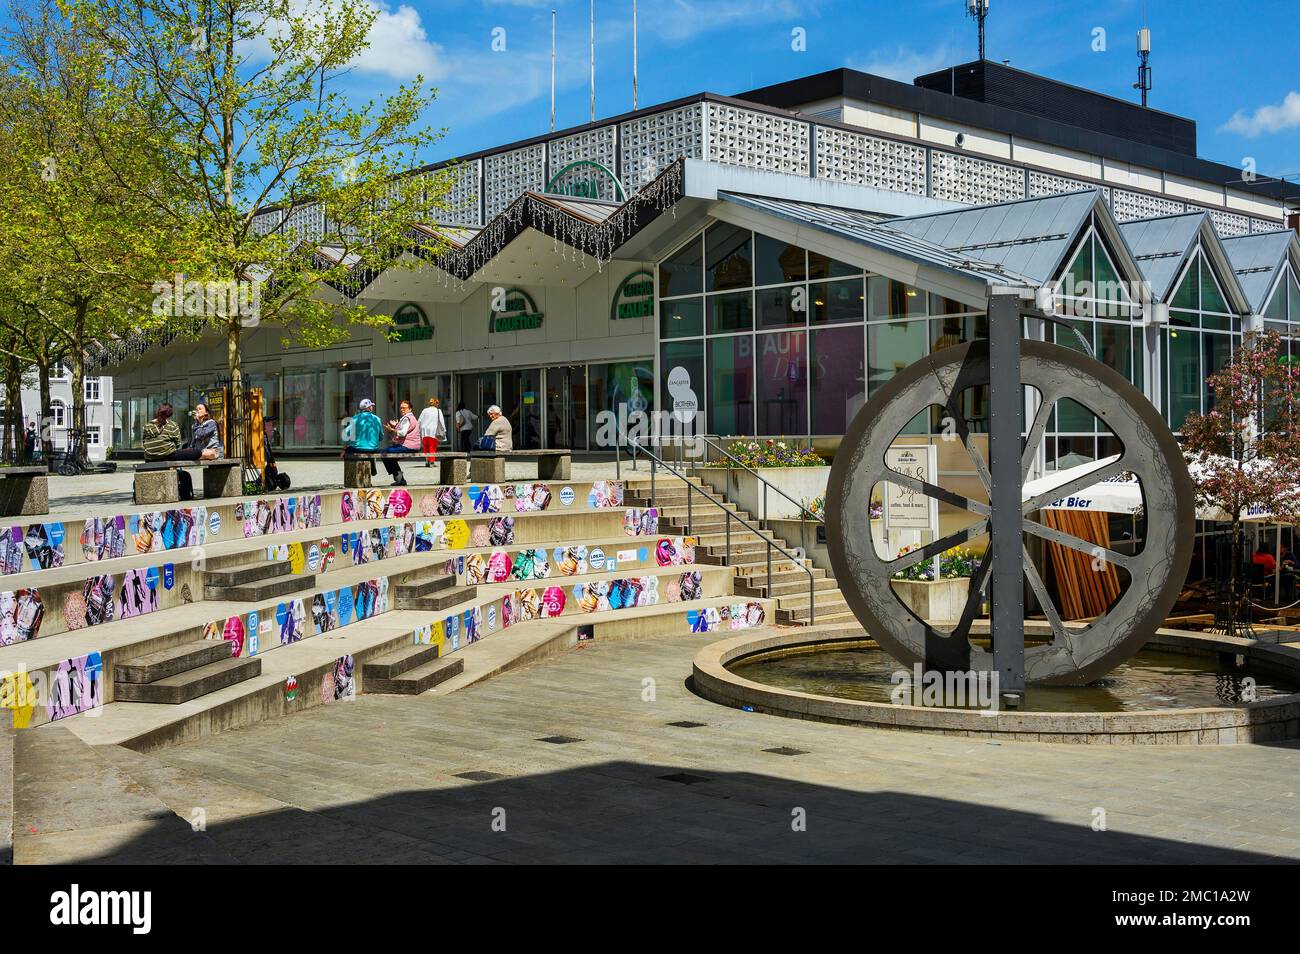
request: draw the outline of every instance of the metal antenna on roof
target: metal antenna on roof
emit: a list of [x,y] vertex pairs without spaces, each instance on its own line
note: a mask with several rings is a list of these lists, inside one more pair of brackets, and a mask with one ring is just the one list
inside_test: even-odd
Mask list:
[[633,0],[633,48],[632,71],[632,83],[633,111],[636,111],[638,106],[637,69],[637,0]]
[[1152,87],[1152,72],[1149,63],[1151,48],[1151,31],[1145,24],[1137,33],[1137,50],[1140,62],[1138,70],[1138,81],[1133,88],[1141,90],[1141,105],[1145,108],[1148,104],[1148,94]]
[[978,28],[979,58],[982,62],[985,58],[985,22],[989,9],[989,0],[967,0],[967,15],[977,20]]
[[589,54],[590,60],[590,114],[591,122],[595,122],[596,118],[595,103],[595,70],[594,47],[595,23],[594,0],[590,0]]
[[550,129],[553,133],[555,126],[555,82],[556,50],[556,10],[554,7],[551,12],[552,25],[551,38],[550,85],[551,102],[550,109]]

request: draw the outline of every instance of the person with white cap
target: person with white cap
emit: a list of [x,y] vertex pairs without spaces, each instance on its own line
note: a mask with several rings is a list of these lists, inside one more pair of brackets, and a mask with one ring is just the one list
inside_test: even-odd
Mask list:
[[[384,438],[383,426],[379,417],[374,413],[375,405],[370,398],[360,400],[358,413],[352,417],[345,427],[345,445],[341,457],[351,453],[374,453],[380,451]],[[372,460],[371,465],[372,475],[376,469]]]

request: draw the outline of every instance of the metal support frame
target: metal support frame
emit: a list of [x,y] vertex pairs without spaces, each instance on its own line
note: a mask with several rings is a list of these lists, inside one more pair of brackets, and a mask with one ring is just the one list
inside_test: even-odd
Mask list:
[[991,550],[994,570],[990,584],[992,608],[991,633],[994,665],[999,675],[999,689],[1003,697],[1024,695],[1025,683],[1024,621],[1024,579],[1022,521],[1022,459],[1023,405],[1021,385],[1021,303],[1018,294],[1010,291],[989,296],[989,467],[991,482]]

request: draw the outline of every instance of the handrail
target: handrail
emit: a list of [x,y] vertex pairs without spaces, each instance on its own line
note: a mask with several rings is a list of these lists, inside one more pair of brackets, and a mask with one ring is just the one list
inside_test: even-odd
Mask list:
[[729,452],[721,443],[721,435],[713,435],[719,439],[713,440],[707,435],[698,435],[698,438],[704,441],[706,447],[712,447],[728,460],[750,473],[763,487],[763,513],[761,518],[765,523],[767,519],[766,505],[768,488],[775,492],[799,509],[801,519],[807,518],[824,524],[824,517],[820,517],[807,508],[803,502],[794,500],[789,494],[767,480],[759,474],[757,469],[741,461]]
[[649,449],[639,447],[637,442],[631,441],[624,432],[619,432],[619,439],[615,441],[616,461],[616,474],[621,475],[621,448],[625,442],[649,457],[651,470],[651,489],[650,506],[656,508],[656,467],[662,467],[682,481],[687,489],[687,512],[686,533],[690,536],[693,519],[692,494],[697,492],[723,512],[726,542],[726,560],[731,560],[731,520],[735,520],[765,543],[767,591],[768,599],[772,599],[772,548],[776,549],[789,559],[792,564],[808,576],[809,588],[809,625],[815,625],[815,578],[810,567],[803,559],[780,544],[774,538],[765,536],[763,531],[727,507],[725,502],[715,497],[702,487],[692,483],[686,476]]

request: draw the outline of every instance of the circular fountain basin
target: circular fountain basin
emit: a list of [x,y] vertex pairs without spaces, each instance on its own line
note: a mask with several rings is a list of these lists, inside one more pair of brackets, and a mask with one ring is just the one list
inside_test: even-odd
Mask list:
[[[982,709],[971,699],[966,706],[896,704],[894,673],[905,669],[876,646],[861,630],[832,632],[803,629],[745,634],[702,648],[693,661],[693,689],[703,697],[725,705],[796,718],[945,734],[1034,741],[1136,744],[1214,744],[1284,740],[1300,737],[1300,648],[1173,630],[1160,630],[1137,656],[1090,687],[1029,687],[1022,709]],[[1240,687],[1244,676],[1256,702],[1222,703],[1217,693]],[[1219,676],[1235,677],[1225,688]]]

